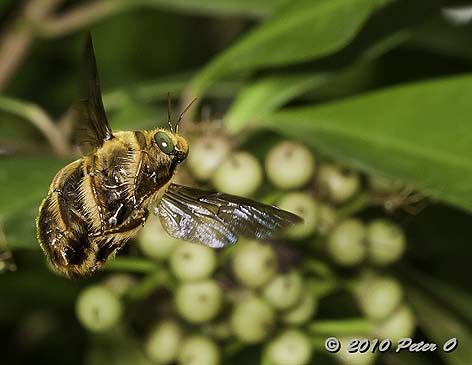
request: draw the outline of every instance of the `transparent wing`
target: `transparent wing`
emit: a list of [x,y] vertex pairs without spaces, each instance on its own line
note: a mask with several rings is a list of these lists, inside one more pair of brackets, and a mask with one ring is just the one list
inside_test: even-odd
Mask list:
[[264,240],[273,238],[283,229],[294,223],[301,222],[301,218],[293,214],[275,207],[256,202],[252,200],[227,194],[211,192],[183,186],[171,184],[161,200],[155,212],[159,216],[164,229],[173,237],[184,240],[203,244],[212,247],[222,247],[236,243],[238,235]]
[[74,133],[75,140],[80,146],[83,153],[86,154],[101,146],[104,142],[113,138],[112,131],[107,119],[102,100],[94,50],[91,36],[89,33],[85,49],[83,69],[82,101],[77,105],[78,113],[78,119]]

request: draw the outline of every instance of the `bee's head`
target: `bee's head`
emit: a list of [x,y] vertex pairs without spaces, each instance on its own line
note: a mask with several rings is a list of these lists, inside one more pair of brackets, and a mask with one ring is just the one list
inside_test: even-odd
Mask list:
[[171,98],[170,93],[167,94],[168,108],[168,120],[169,130],[158,129],[154,135],[154,139],[161,152],[171,157],[174,166],[182,162],[188,156],[188,143],[183,137],[178,134],[178,128],[184,114],[197,99],[192,100],[187,107],[183,110],[174,126],[172,125],[171,104]]
[[169,156],[176,163],[181,163],[187,157],[188,153],[188,145],[187,141],[183,137],[176,133],[168,130],[158,129],[153,137],[155,142],[162,153]]

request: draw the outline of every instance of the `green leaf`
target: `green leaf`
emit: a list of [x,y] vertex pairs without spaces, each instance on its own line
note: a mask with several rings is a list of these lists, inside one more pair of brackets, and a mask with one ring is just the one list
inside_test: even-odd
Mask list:
[[213,81],[227,74],[253,70],[261,67],[286,65],[305,61],[326,55],[339,49],[348,43],[358,31],[371,12],[376,8],[376,0],[301,0],[292,2],[268,21],[261,25],[244,37],[209,64],[191,81],[188,94],[201,95]]
[[64,161],[51,159],[31,158],[17,158],[0,159],[0,209],[0,222],[10,249],[16,249],[22,247],[37,248],[35,221],[41,201],[47,194],[52,180],[59,169],[67,163]]
[[472,49],[468,46],[472,32],[470,25],[466,26],[451,26],[450,20],[448,22],[443,14],[439,15],[436,17],[417,28],[413,34],[411,44],[416,47],[427,49],[435,53],[442,54],[452,58],[463,58],[468,60],[472,59]]
[[464,75],[456,77],[447,78],[396,87],[341,101],[324,105],[290,109],[276,113],[259,122],[256,126],[272,129],[292,138],[298,139],[313,147],[317,148],[334,158],[370,173],[375,173],[410,184],[427,195],[468,210],[472,212],[472,126],[469,121],[472,110],[470,95],[472,91],[472,75]]
[[410,282],[412,281],[418,286],[424,289],[430,293],[435,294],[438,299],[442,299],[446,298],[447,303],[449,308],[457,313],[471,325],[472,325],[472,296],[470,293],[451,285],[444,281],[428,275],[419,271],[410,269],[408,272],[408,278]]
[[66,162],[62,160],[43,158],[24,158],[16,157],[14,158],[4,158],[0,159],[0,196],[0,216],[11,214],[20,209],[33,204],[39,205],[41,201],[47,194],[50,185],[55,175],[60,168],[66,165]]
[[11,214],[0,217],[1,227],[9,248],[10,250],[27,249],[39,249],[39,243],[36,236],[36,226],[35,224],[38,213],[39,204],[31,204]]
[[[472,332],[470,327],[463,320],[461,316],[448,309],[446,305],[442,304],[442,301],[447,301],[450,293],[445,287],[435,289],[436,297],[430,296],[419,290],[412,288],[407,288],[407,296],[415,311],[416,317],[420,326],[427,335],[429,340],[435,342],[438,347],[437,351],[447,365],[469,365],[472,358]],[[458,346],[454,351],[447,353],[443,351],[443,344],[451,338],[456,338],[459,342]],[[469,307],[472,307],[472,302],[469,302]]]
[[275,76],[270,76],[259,80],[251,84],[240,92],[225,117],[225,126],[232,132],[237,132],[247,124],[252,119],[260,118],[272,112],[285,103],[295,97],[323,83],[327,79],[328,74],[304,74],[298,74]]
[[240,92],[225,116],[225,125],[230,132],[238,132],[249,124],[251,120],[260,119],[296,97],[309,91],[315,90],[315,95],[322,95],[326,97],[327,92],[348,94],[358,90],[373,82],[374,77],[370,75],[375,68],[371,61],[384,54],[404,41],[406,37],[404,32],[396,32],[381,39],[364,50],[353,64],[336,72],[312,73],[299,73],[271,76],[260,79],[249,85]]
[[166,124],[167,110],[163,108],[157,108],[147,104],[131,99],[123,102],[118,109],[111,113],[109,118],[111,127],[114,131],[127,130],[131,130],[150,129],[163,126]]
[[223,15],[235,15],[255,17],[259,17],[268,15],[275,9],[289,0],[138,0],[139,3],[152,5],[166,9],[177,11],[182,11],[194,14]]

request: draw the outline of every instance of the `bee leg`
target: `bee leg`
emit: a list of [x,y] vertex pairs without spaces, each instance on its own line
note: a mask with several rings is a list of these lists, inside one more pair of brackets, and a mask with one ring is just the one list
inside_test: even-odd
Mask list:
[[[138,166],[135,173],[133,181],[133,190],[132,194],[133,202],[133,208],[135,209],[139,209],[139,208],[144,200],[145,200],[147,196],[145,197],[141,197],[140,201],[138,203],[137,193],[137,189],[140,183],[141,183],[141,179],[143,174],[143,165],[144,155],[148,155],[149,157],[149,153],[145,150],[141,150],[140,152]],[[140,142],[141,147],[144,148],[145,146],[145,142]]]
[[141,175],[143,162],[143,151],[141,151],[139,157],[138,167],[137,167],[135,175],[133,181],[133,205],[135,209],[138,206],[137,199],[137,186],[138,186]]
[[87,175],[89,176],[92,193],[98,211],[100,222],[100,234],[104,234],[105,230],[104,213],[98,197],[98,194],[95,182],[95,161],[96,157],[94,154],[92,161],[92,167],[89,169],[87,169]]
[[[111,234],[128,232],[137,228],[143,225],[146,221],[149,215],[149,211],[146,209],[142,209],[140,210],[136,210],[120,225],[111,229],[105,230],[104,234],[106,235]],[[102,234],[98,233],[93,236],[99,236]]]
[[100,247],[97,253],[96,257],[96,261],[102,264],[106,262],[109,256],[122,247],[122,246],[125,242],[123,241],[121,245],[116,243],[115,244],[113,240],[111,240],[104,243],[99,243],[98,246]]

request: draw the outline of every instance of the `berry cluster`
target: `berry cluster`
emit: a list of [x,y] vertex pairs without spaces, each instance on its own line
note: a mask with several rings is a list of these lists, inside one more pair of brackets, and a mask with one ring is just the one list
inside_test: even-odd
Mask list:
[[[156,218],[151,219],[142,230],[138,240],[141,253],[150,261],[158,263],[158,270],[143,279],[123,273],[108,276],[102,284],[86,288],[78,298],[77,311],[81,323],[91,331],[108,331],[125,319],[124,305],[130,293],[143,292],[149,297],[159,290],[156,318],[147,318],[148,324],[142,332],[142,350],[153,364],[212,365],[221,364],[246,348],[258,346],[263,365],[303,365],[316,363],[320,335],[339,335],[344,344],[351,338],[374,338],[395,340],[412,335],[415,327],[414,315],[404,300],[402,286],[389,272],[389,267],[401,258],[406,248],[406,240],[402,229],[378,209],[379,203],[388,213],[398,206],[398,198],[406,188],[383,178],[364,176],[357,172],[329,161],[318,161],[307,147],[297,142],[283,141],[275,144],[266,155],[264,165],[250,152],[233,150],[226,136],[211,135],[195,139],[181,178],[188,184],[197,184],[235,195],[254,197],[264,190],[261,200],[300,215],[305,221],[292,227],[276,242],[260,242],[241,239],[236,246],[219,251],[203,246],[176,240],[167,235]],[[324,316],[323,301],[339,292],[348,293],[359,318],[368,324],[362,333],[343,325],[343,312],[334,318]],[[343,364],[373,364],[377,353],[351,354],[341,351],[334,355]],[[375,213],[364,214],[369,209]]]

